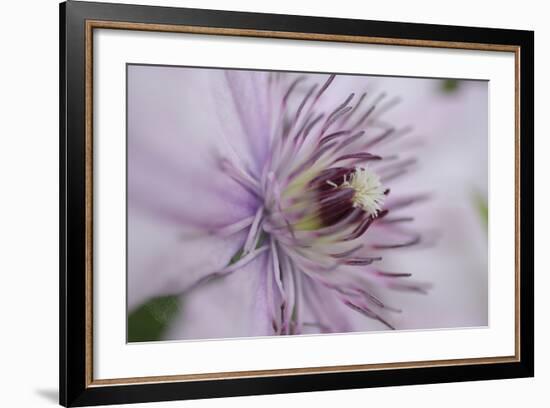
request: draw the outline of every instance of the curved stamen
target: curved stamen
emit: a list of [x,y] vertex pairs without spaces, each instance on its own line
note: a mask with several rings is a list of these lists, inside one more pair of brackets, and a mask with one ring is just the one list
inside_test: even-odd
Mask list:
[[261,231],[260,228],[264,211],[264,207],[259,207],[254,217],[253,222],[247,236],[243,249],[243,253],[249,253],[254,247],[257,243]]
[[346,107],[347,107],[348,103],[354,98],[355,94],[353,93],[352,93],[345,99],[346,100],[335,109],[333,111],[327,118],[326,122],[330,121],[333,117]]
[[327,80],[323,85],[319,91],[315,98],[315,102],[317,101],[330,85],[332,83],[336,76],[335,74],[331,74]]
[[379,315],[370,310],[368,307],[358,305],[355,303],[349,300],[344,300],[344,304],[354,310],[368,317],[379,321],[385,325],[389,328],[395,331],[395,327],[388,322]]
[[353,109],[350,105],[340,110],[331,117],[333,118],[327,118],[327,119],[320,133],[320,135],[322,135],[341,117]]
[[334,139],[351,133],[351,131],[349,130],[344,130],[340,131],[334,132],[321,138],[319,142],[319,147],[323,146],[325,144],[330,141]]
[[282,99],[283,106],[284,105],[286,105],[289,98],[292,93],[298,84],[306,79],[306,76],[301,75],[293,81],[284,95]]
[[364,92],[361,96],[358,101],[353,108],[342,120],[341,124],[342,126],[346,124],[351,118],[357,112],[361,106],[367,95],[367,92]]
[[199,279],[187,289],[181,294],[187,293],[199,286],[200,286],[216,278],[220,278],[230,274],[245,266],[249,263],[255,259],[260,255],[268,250],[269,246],[264,246],[259,248],[248,253],[248,254],[237,261],[218,271],[208,274],[204,276]]
[[371,247],[375,249],[388,249],[403,248],[412,246],[416,245],[421,242],[421,236],[419,235],[414,235],[409,241],[393,244],[373,244]]
[[353,258],[349,258],[342,260],[342,264],[348,265],[361,266],[369,265],[377,261],[381,261],[383,257],[357,257]]
[[[400,234],[397,242],[371,244],[363,241],[363,236],[370,230],[372,234],[392,232],[403,222],[412,221],[411,217],[400,216],[385,219],[389,212],[403,208],[423,198],[422,196],[408,197],[388,202],[389,189],[382,184],[412,167],[411,159],[402,160],[396,155],[371,153],[372,147],[383,148],[412,128],[398,129],[380,120],[381,115],[399,103],[399,98],[386,99],[384,92],[368,101],[366,92],[357,99],[355,93],[349,94],[330,109],[322,110],[318,102],[336,78],[330,74],[323,84],[306,84],[304,76],[290,78],[277,94],[280,102],[278,123],[272,123],[276,133],[271,140],[273,150],[258,179],[237,173],[232,176],[249,187],[260,188],[263,207],[244,228],[249,228],[243,252],[253,254],[261,233],[269,236],[267,266],[268,311],[275,334],[299,334],[307,324],[302,321],[303,307],[311,307],[314,313],[311,324],[323,331],[336,331],[341,325],[325,317],[330,312],[319,291],[328,288],[349,308],[393,328],[378,312],[397,312],[401,311],[386,305],[371,292],[371,284],[391,289],[423,292],[424,286],[399,281],[411,274],[380,271],[376,264],[382,257],[359,251],[364,248],[388,249],[414,246],[416,237]],[[374,222],[380,222],[381,227],[371,231]]]
[[252,224],[255,217],[251,216],[243,219],[232,224],[213,230],[208,231],[212,234],[217,235],[223,237],[228,237],[246,228]]
[[220,165],[223,171],[240,184],[250,192],[261,198],[262,196],[260,188],[259,182],[250,176],[243,170],[239,168],[232,162],[228,159],[225,158],[220,160]]

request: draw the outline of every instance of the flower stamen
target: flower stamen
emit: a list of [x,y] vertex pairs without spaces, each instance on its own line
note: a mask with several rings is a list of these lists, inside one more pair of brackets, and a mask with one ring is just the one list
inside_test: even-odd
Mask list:
[[334,188],[349,188],[354,190],[354,194],[352,199],[353,207],[360,208],[365,211],[368,215],[375,216],[381,211],[385,196],[385,190],[378,175],[366,167],[364,168],[356,167],[354,172],[348,175],[344,175],[343,183],[339,186],[331,180],[327,180],[326,183]]

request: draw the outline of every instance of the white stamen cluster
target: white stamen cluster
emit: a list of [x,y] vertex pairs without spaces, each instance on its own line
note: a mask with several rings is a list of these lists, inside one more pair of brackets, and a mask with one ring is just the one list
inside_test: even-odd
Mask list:
[[355,190],[355,193],[353,197],[353,206],[362,208],[368,215],[376,216],[381,209],[385,198],[384,190],[385,190],[377,174],[367,168],[356,167],[354,172],[348,177],[344,176],[344,182],[339,186],[342,188],[351,188]]

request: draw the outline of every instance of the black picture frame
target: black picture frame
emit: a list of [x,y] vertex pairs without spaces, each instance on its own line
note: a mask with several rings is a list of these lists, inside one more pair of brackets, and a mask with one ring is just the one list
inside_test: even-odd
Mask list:
[[[78,406],[221,397],[404,385],[528,377],[534,376],[534,48],[534,33],[529,31],[374,21],[160,7],[69,1],[60,4],[60,305],[60,403],[65,406]],[[519,358],[515,361],[486,364],[468,363],[375,370],[286,375],[273,375],[225,379],[94,385],[87,369],[89,362],[89,331],[87,313],[91,301],[85,271],[87,247],[87,199],[86,157],[88,153],[86,141],[87,122],[86,109],[86,39],[87,21],[101,21],[185,26],[292,33],[316,34],[330,36],[350,36],[418,41],[492,45],[517,47],[520,67],[517,83],[519,100],[517,108],[521,146],[516,149],[516,162],[520,177],[516,193],[521,201],[516,238],[521,251],[515,265],[519,269],[517,306],[518,313]]]

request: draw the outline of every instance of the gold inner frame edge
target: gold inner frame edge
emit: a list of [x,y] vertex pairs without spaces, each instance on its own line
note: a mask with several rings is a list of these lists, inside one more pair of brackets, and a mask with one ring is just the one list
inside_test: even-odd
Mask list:
[[[513,45],[457,42],[429,40],[324,34],[295,32],[174,25],[95,20],[86,20],[85,29],[85,204],[85,329],[85,387],[91,387],[140,384],[214,380],[329,373],[418,368],[480,364],[512,363],[521,361],[520,350],[520,219],[520,57],[521,46]],[[513,52],[515,60],[515,228],[515,354],[511,356],[471,358],[371,364],[311,367],[227,372],[104,379],[93,379],[93,31],[95,29],[115,29],[137,31],[162,32],[247,37],[304,40],[420,47],[458,49],[503,52]]]

